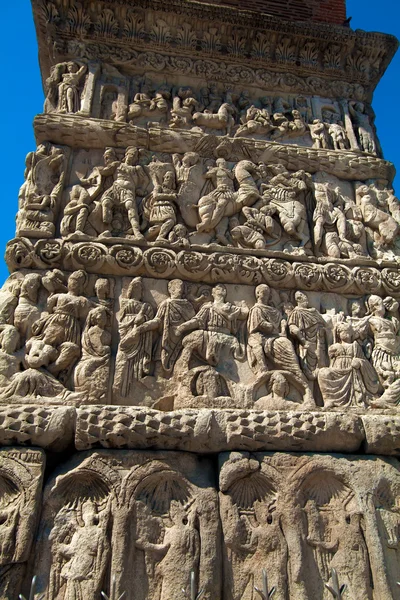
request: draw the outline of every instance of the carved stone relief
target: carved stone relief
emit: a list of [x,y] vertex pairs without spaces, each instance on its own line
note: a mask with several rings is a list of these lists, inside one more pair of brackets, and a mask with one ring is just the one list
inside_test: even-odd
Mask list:
[[174,597],[184,600],[190,590],[191,570],[196,572],[198,590],[203,589],[203,596],[207,598],[219,597],[221,584],[219,555],[220,530],[217,493],[213,486],[211,462],[188,454],[153,452],[122,452],[114,453],[103,451],[76,456],[46,487],[43,513],[37,544],[38,551],[35,569],[39,576],[39,591],[47,591],[46,598],[82,598],[95,600],[103,589],[108,592],[113,575],[116,579],[117,594],[129,588],[137,598],[151,598],[155,600]]
[[0,475],[1,497],[0,504],[1,536],[0,559],[0,599],[5,600],[14,597],[21,589],[22,582],[26,572],[27,562],[30,557],[40,513],[41,499],[41,491],[45,465],[45,454],[40,450],[15,448],[0,449]]
[[346,585],[346,593],[352,598],[363,600],[382,597],[397,598],[397,567],[385,568],[386,561],[396,561],[398,521],[397,512],[398,478],[397,463],[375,458],[375,462],[356,457],[346,458],[327,456],[233,453],[220,456],[220,507],[224,541],[224,570],[226,599],[257,598],[255,587],[262,589],[262,568],[266,569],[270,588],[274,587],[276,597],[283,599],[329,598],[325,583],[331,583],[331,570],[335,569],[341,584]]

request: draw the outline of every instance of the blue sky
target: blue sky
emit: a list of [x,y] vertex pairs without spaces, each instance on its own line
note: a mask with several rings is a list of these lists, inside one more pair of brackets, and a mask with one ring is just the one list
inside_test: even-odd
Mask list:
[[[0,160],[2,180],[1,189],[2,193],[0,239],[1,254],[4,253],[6,242],[15,236],[15,216],[17,209],[18,190],[23,181],[25,155],[35,147],[32,125],[33,117],[42,110],[44,100],[37,56],[38,53],[31,9],[30,0],[14,0],[14,2],[3,2],[2,10],[3,24],[2,35],[0,39],[0,53],[2,57],[1,76],[0,113],[2,117],[2,136],[3,142],[0,146]],[[389,67],[375,94],[373,106],[377,116],[376,122],[385,157],[400,166],[400,118],[393,100],[400,97],[400,51]],[[400,38],[400,3],[396,0],[347,0],[347,15],[353,17],[351,24],[353,29],[363,29],[369,31],[379,31],[393,34]],[[0,258],[0,285],[9,274],[4,261]],[[397,178],[398,195],[400,193],[400,178]]]

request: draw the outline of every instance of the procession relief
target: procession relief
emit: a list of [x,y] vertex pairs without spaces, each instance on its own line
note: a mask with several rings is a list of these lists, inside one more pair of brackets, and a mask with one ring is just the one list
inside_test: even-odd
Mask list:
[[[356,100],[347,101],[314,97],[300,94],[284,94],[270,93],[260,89],[233,88],[226,84],[193,81],[193,85],[178,86],[150,75],[125,76],[113,66],[80,60],[74,60],[54,65],[46,82],[47,93],[44,108],[45,113],[72,114],[84,115],[119,122],[124,122],[139,127],[159,127],[218,135],[302,145],[318,149],[355,150],[378,156],[380,150],[377,143],[372,109],[362,101]],[[97,82],[89,84],[90,76]]]
[[146,405],[163,410],[186,408],[252,408],[263,410],[315,409],[344,410],[396,409],[400,401],[399,373],[400,337],[399,303],[395,297],[372,294],[356,297],[325,292],[278,289],[265,283],[251,286],[218,283],[213,285],[185,281],[181,279],[161,280],[140,277],[115,279],[86,273],[83,269],[69,273],[55,269],[34,273],[17,272],[10,276],[0,292],[0,381],[2,402],[11,403]]
[[132,146],[123,150],[109,147],[104,150],[81,150],[73,152],[66,148],[44,143],[27,156],[26,179],[20,190],[17,220],[17,235],[21,238],[62,238],[73,242],[95,240],[115,244],[121,239],[144,248],[158,246],[181,250],[219,247],[260,252],[281,252],[293,256],[362,261],[373,259],[393,260],[399,255],[398,236],[400,225],[400,203],[386,179],[344,181],[323,171],[311,174],[303,170],[291,171],[281,163],[273,164],[248,159],[231,162],[222,157],[207,159],[192,151],[181,154],[154,153]]

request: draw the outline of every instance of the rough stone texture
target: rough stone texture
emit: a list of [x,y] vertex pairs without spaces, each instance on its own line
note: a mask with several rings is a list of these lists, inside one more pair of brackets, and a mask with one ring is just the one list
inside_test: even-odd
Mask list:
[[[0,600],[21,593],[45,600],[121,600],[216,600],[266,600],[272,596],[281,600],[399,600],[399,582],[400,328],[400,202],[392,188],[395,167],[383,158],[371,109],[372,94],[398,46],[394,37],[352,30],[345,23],[344,2],[249,0],[243,5],[172,0],[32,1],[46,98],[43,113],[34,119],[37,146],[26,158],[24,181],[19,191],[15,238],[6,245],[6,260],[11,273],[0,292],[0,446],[0,523]],[[43,487],[44,452],[27,446],[43,447],[49,459]]]

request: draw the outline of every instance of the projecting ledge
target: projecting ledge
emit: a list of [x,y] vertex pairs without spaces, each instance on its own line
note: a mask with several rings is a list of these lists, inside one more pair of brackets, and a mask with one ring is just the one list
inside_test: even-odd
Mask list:
[[101,406],[71,407],[27,405],[21,406],[8,405],[0,408],[0,446],[20,445],[25,446],[36,446],[58,452],[74,445],[79,451],[94,448],[179,450],[203,453],[209,453],[233,450],[262,451],[363,452],[386,455],[400,455],[400,417],[392,414],[378,414],[360,415],[352,413],[328,412],[272,411],[192,409],[168,412],[139,407]]

